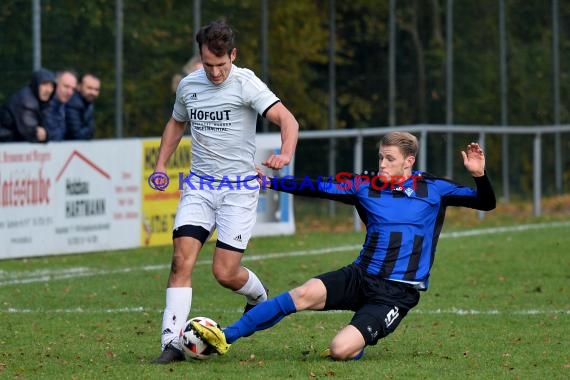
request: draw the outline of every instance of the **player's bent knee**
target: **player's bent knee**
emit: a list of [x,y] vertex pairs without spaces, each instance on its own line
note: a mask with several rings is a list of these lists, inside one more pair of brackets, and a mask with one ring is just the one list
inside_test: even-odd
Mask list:
[[168,287],[191,286],[191,276],[193,268],[193,260],[191,260],[182,254],[174,254],[172,257],[170,273],[168,281]]
[[292,299],[298,311],[307,309],[311,307],[313,303],[311,299],[309,290],[305,286],[301,286],[291,290],[290,293]]
[[306,298],[307,290],[302,286],[294,288],[290,291],[290,293],[292,297],[295,301],[301,301],[305,296]]
[[212,270],[213,275],[219,284],[225,287],[229,287],[233,281],[235,276],[227,268],[218,267],[214,266]]
[[330,355],[333,360],[341,361],[350,360],[354,358],[361,350],[356,351],[349,348],[346,344],[338,343],[332,341],[330,347]]
[[234,288],[232,279],[231,279],[227,277],[216,277],[217,282],[222,286],[225,288],[229,288],[232,289]]
[[298,310],[313,309],[321,309],[324,305],[326,298],[326,289],[320,279],[310,279],[302,285],[290,291],[291,296]]
[[362,351],[366,344],[364,338],[358,329],[351,325],[347,325],[334,337],[330,344],[330,350],[331,358],[335,360],[351,360]]
[[310,299],[317,298],[321,298],[326,296],[326,289],[322,281],[315,278],[313,278],[306,282],[302,285],[295,288],[291,290],[291,295],[294,300],[305,301]]
[[240,272],[240,266],[227,265],[218,264],[212,266],[212,274],[219,284],[226,288],[235,290],[244,285],[241,283],[239,274]]
[[177,254],[175,253],[172,257],[171,268],[171,272],[174,274],[180,274],[186,269],[185,266],[185,256],[182,254]]
[[240,277],[240,272],[242,269],[240,261],[244,251],[245,250],[233,247],[218,240],[216,244],[216,249],[212,269],[212,274],[219,284],[223,286],[234,290],[238,289],[241,282]]

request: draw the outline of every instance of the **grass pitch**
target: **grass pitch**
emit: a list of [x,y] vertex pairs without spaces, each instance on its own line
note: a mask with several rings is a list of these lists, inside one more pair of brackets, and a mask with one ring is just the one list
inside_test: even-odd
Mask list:
[[[368,347],[362,360],[355,362],[335,362],[320,358],[319,354],[338,330],[350,320],[351,312],[305,312],[292,315],[273,328],[243,339],[233,345],[227,355],[204,361],[189,361],[163,366],[149,364],[159,354],[161,321],[171,250],[167,247],[29,259],[0,261],[0,377],[23,379],[251,379],[331,378],[346,379],[432,379],[482,378],[529,379],[533,378],[570,379],[570,222],[497,227],[442,234],[428,291],[423,293],[419,304],[403,321],[397,331],[374,347]],[[317,274],[340,267],[353,260],[363,239],[362,233],[315,233],[252,239],[244,264],[256,271],[275,296]],[[241,316],[244,300],[214,282],[209,266],[213,245],[206,245],[194,273],[194,295],[191,316],[207,315],[225,326]]]

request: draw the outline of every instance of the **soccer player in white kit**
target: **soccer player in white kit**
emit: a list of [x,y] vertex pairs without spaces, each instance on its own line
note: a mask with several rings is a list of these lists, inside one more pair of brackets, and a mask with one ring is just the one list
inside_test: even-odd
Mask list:
[[218,232],[212,267],[215,278],[223,286],[246,297],[246,310],[267,299],[267,291],[255,273],[241,265],[241,259],[249,241],[255,223],[259,190],[254,160],[257,114],[261,115],[280,128],[282,143],[280,153],[271,155],[262,164],[269,168],[278,170],[289,164],[294,154],[298,138],[298,123],[292,114],[266,85],[250,70],[233,65],[237,55],[232,28],[223,20],[217,20],[201,28],[196,36],[203,67],[185,77],[178,86],[172,115],[163,132],[155,172],[166,173],[167,160],[174,153],[189,123],[192,139],[191,170],[186,180],[174,222],[172,263],[166,291],[166,304],[162,320],[161,354],[153,363],[162,364],[185,360],[178,341],[179,332],[184,325],[190,312],[192,296],[191,274],[202,246],[216,228]]

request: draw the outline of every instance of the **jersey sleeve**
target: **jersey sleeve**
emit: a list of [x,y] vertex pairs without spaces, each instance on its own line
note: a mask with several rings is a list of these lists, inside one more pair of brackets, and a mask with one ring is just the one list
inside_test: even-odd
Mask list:
[[242,84],[242,92],[245,102],[258,112],[260,115],[264,115],[267,109],[281,100],[268,88],[268,86],[258,78],[253,72],[247,69],[242,69],[247,75],[244,76],[245,79]]
[[330,177],[323,177],[319,176],[316,180],[306,176],[302,178],[296,178],[289,175],[284,177],[277,177],[271,178],[271,188],[274,190],[302,196],[326,199],[337,201],[351,205],[355,205],[357,199],[356,194],[352,185],[352,179],[347,178],[345,182],[336,182]]
[[494,191],[490,181],[486,174],[481,177],[473,177],[476,185],[475,189],[457,184],[451,181],[443,180],[442,179],[438,180],[438,188],[442,195],[442,201],[445,206],[452,206],[465,207],[485,211],[490,211],[496,207],[496,199]]
[[173,108],[172,117],[176,120],[182,122],[189,121],[188,111],[184,102],[182,87],[187,84],[183,81],[181,81],[178,86],[176,93],[176,99]]

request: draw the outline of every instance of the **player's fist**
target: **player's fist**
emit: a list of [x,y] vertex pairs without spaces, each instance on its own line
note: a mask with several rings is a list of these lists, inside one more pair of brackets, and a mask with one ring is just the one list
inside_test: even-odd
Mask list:
[[283,154],[279,154],[277,155],[272,155],[266,160],[262,162],[262,166],[263,165],[271,169],[278,170],[282,169],[282,168],[290,163],[291,159],[292,158],[288,156]]

